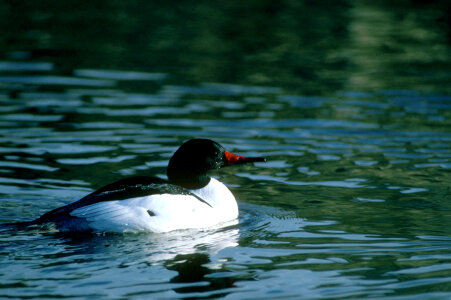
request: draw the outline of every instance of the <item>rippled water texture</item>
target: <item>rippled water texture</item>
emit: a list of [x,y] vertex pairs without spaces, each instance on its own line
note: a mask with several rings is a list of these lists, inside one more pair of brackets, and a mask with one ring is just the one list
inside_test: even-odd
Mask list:
[[[344,298],[451,299],[451,111],[449,21],[447,1],[435,6],[405,0],[406,7],[337,1],[325,7],[302,0],[295,4],[211,4],[186,3],[178,6],[131,2],[78,9],[79,2],[60,4],[45,1],[45,10],[30,0],[0,5],[2,33],[0,55],[0,298],[57,297],[141,299],[181,298],[292,299]],[[240,222],[237,226],[200,231],[181,231],[164,234],[116,235],[77,237],[21,229],[13,230],[6,224],[31,220],[51,209],[69,203],[106,184],[126,176],[148,175],[164,177],[168,159],[183,141],[193,137],[211,138],[223,144],[226,149],[243,155],[264,156],[268,162],[224,168],[211,174],[227,184],[240,202]]]

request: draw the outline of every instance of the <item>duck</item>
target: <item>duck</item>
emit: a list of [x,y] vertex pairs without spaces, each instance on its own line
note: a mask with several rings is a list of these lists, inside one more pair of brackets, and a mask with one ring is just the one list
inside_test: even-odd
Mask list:
[[213,140],[196,138],[186,141],[177,149],[169,161],[167,169],[167,180],[151,176],[136,176],[123,179],[107,185],[87,195],[79,200],[49,211],[30,223],[34,225],[53,224],[59,232],[119,233],[134,232],[153,232],[157,233],[168,232],[176,230],[209,228],[237,220],[239,213],[236,199],[228,187],[218,180],[208,175],[208,171],[235,165],[257,162],[265,162],[266,158],[258,157],[248,157],[237,155],[225,150],[223,146]]

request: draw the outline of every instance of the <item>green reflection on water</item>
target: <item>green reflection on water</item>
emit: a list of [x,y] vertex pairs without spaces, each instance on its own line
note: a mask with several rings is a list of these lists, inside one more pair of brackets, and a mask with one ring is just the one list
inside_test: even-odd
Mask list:
[[0,6],[0,54],[5,58],[23,55],[22,51],[36,59],[52,59],[60,72],[70,72],[76,68],[122,69],[171,73],[173,80],[190,84],[202,82],[222,82],[271,85],[307,93],[326,94],[336,90],[416,89],[449,91],[450,72],[449,17],[450,6],[448,1],[434,1],[434,5],[421,1],[405,1],[396,5],[386,1],[330,1],[255,1],[235,2],[183,1],[175,3],[164,3],[152,1],[98,1],[80,6],[79,1],[8,1]]

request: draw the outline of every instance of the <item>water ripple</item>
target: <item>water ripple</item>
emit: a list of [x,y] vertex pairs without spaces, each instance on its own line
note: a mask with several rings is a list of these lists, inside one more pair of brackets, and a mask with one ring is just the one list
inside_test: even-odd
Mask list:
[[[101,186],[126,176],[145,175],[165,177],[165,166],[180,143],[192,137],[213,138],[229,150],[246,156],[265,156],[268,162],[224,168],[211,174],[228,185],[239,201],[240,211],[239,223],[223,228],[192,232],[181,231],[165,235],[140,235],[73,237],[54,235],[53,228],[11,231],[11,224],[0,225],[0,292],[12,297],[149,298],[211,297],[248,298],[325,298],[409,296],[412,291],[436,290],[417,294],[423,297],[447,297],[449,293],[441,292],[449,282],[450,257],[448,188],[451,153],[448,114],[449,96],[424,94],[417,91],[343,92],[325,97],[287,93],[282,88],[208,83],[195,86],[164,84],[168,74],[94,69],[77,69],[73,77],[56,74],[55,65],[15,65],[15,73],[0,76],[0,84],[9,88],[0,93],[0,202],[2,223],[29,221],[49,210],[76,200]],[[17,76],[17,72],[47,72],[43,74]]]

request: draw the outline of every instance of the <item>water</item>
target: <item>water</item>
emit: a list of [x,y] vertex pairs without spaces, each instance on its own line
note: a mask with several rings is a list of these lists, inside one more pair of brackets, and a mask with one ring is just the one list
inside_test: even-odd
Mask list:
[[[164,177],[167,160],[183,141],[193,137],[212,138],[238,154],[267,157],[268,162],[226,168],[211,174],[227,184],[240,202],[240,225],[201,231],[182,231],[165,234],[115,235],[76,237],[25,230],[0,230],[0,298],[157,298],[307,299],[334,298],[446,299],[451,297],[451,216],[450,212],[451,128],[450,52],[445,2],[432,6],[416,1],[408,9],[382,4],[337,2],[327,7],[306,2],[273,6],[263,3],[217,5],[186,3],[177,8],[158,4],[112,4],[101,11],[88,5],[80,15],[77,4],[68,1],[63,8],[49,1],[44,10],[31,2],[0,5],[1,26],[13,29],[2,33],[0,72],[0,220],[2,224],[32,220],[49,210],[78,199],[97,188],[125,176],[152,175]],[[106,29],[102,32],[88,20],[95,20]],[[237,20],[237,12],[249,12],[248,17]]]

